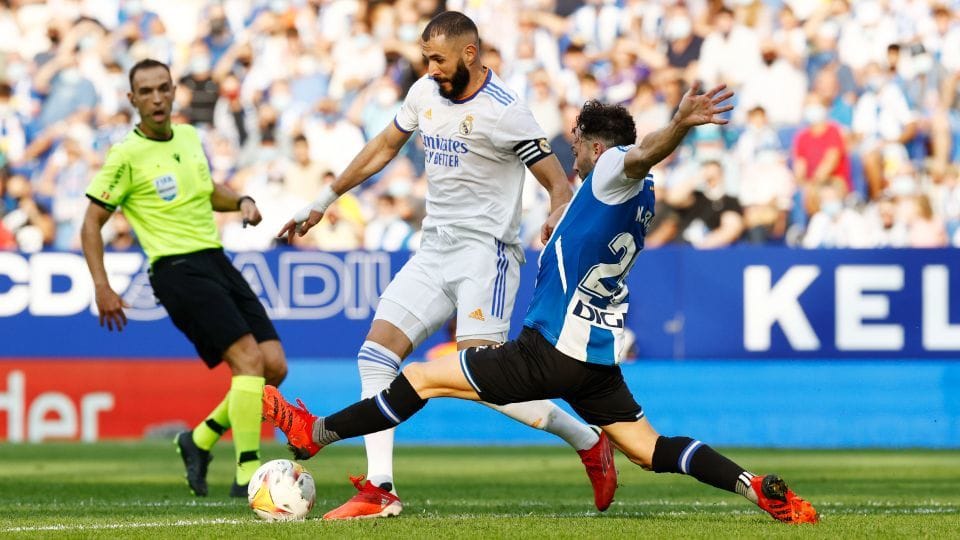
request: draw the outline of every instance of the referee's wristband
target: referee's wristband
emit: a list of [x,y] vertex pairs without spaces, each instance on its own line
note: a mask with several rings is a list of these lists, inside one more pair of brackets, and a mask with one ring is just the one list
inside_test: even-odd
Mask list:
[[247,195],[243,195],[238,199],[237,206],[237,208],[238,212],[241,208],[244,200],[248,200],[255,204],[256,204],[255,200],[251,197]]

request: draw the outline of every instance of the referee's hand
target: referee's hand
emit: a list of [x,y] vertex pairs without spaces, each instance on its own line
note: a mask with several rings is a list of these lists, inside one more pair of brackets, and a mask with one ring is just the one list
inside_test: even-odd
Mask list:
[[247,224],[255,226],[262,221],[262,217],[255,203],[252,199],[246,198],[241,201],[240,211],[244,225],[244,228]]
[[128,308],[129,306],[120,296],[107,285],[96,287],[96,303],[99,314],[99,323],[102,328],[106,324],[107,328],[111,331],[116,327],[117,331],[122,331],[123,327],[128,323],[123,308]]

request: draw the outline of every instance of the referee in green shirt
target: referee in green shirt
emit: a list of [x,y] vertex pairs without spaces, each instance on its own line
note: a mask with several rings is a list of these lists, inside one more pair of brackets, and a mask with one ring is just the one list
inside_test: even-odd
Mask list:
[[117,207],[121,207],[134,229],[150,262],[150,280],[154,293],[176,326],[187,336],[210,369],[224,360],[232,370],[231,388],[220,404],[193,431],[180,433],[174,441],[186,467],[187,482],[195,496],[207,495],[206,472],[212,446],[229,427],[233,429],[237,466],[230,496],[245,497],[247,484],[260,463],[259,454],[263,383],[279,384],[286,375],[286,359],[277,334],[260,301],[223,252],[212,212],[240,211],[245,221],[255,226],[262,218],[253,199],[214,183],[196,130],[190,125],[172,125],[170,116],[175,92],[168,65],[147,58],[133,66],[129,74],[131,91],[127,96],[140,115],[140,122],[125,139],[111,148],[104,165],[85,192],[90,201],[81,232],[83,251],[94,282],[100,325],[120,331],[127,323],[123,308],[128,307],[109,284],[103,261],[102,227]]

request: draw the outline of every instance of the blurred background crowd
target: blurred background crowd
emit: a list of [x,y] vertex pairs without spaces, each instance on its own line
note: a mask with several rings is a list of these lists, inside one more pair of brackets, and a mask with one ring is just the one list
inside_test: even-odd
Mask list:
[[[126,98],[129,66],[148,56],[170,64],[178,88],[173,119],[199,127],[214,178],[254,197],[266,219],[259,228],[242,230],[236,216],[220,215],[225,248],[232,250],[267,249],[281,225],[345,168],[364,143],[392,120],[409,86],[423,73],[418,37],[427,20],[444,9],[461,10],[477,22],[483,42],[483,59],[528,103],[567,171],[572,170],[571,129],[581,103],[590,99],[623,104],[634,115],[640,137],[666,123],[690,82],[725,83],[738,92],[729,125],[698,128],[656,172],[659,206],[647,247],[681,243],[705,249],[744,243],[807,247],[960,247],[960,1],[894,0],[693,0],[689,1],[571,0],[0,0],[0,249],[79,249],[79,226],[87,204],[84,191],[110,145],[122,139],[137,120]],[[415,136],[386,170],[341,199],[300,246],[330,250],[416,248],[426,192],[422,146]],[[546,216],[547,198],[535,180],[527,179],[522,237],[529,248],[539,248],[538,228]],[[133,248],[137,241],[120,215],[106,228],[111,249]]]

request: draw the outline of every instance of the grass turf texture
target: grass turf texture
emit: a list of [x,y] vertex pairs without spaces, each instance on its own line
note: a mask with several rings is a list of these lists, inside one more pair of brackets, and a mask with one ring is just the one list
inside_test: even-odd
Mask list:
[[[152,441],[131,443],[0,445],[0,536],[76,538],[211,537],[313,538],[318,536],[369,538],[596,538],[657,537],[709,538],[726,537],[920,537],[947,538],[960,533],[960,451],[833,451],[729,450],[726,454],[755,472],[779,472],[799,494],[811,500],[822,514],[821,525],[797,527],[780,524],[738,496],[703,485],[688,477],[648,473],[617,456],[622,482],[613,506],[602,515],[594,510],[589,484],[575,453],[564,447],[508,448],[469,448],[399,447],[396,453],[397,482],[406,508],[398,519],[324,523],[319,516],[355,493],[346,476],[366,470],[362,447],[333,446],[304,464],[315,478],[318,492],[316,505],[306,522],[272,524],[260,522],[246,506],[246,501],[227,498],[232,471],[232,446],[219,443],[209,473],[211,496],[199,499],[190,495],[182,478],[182,463],[169,442]],[[288,457],[285,449],[272,443],[263,449],[265,459]]]

